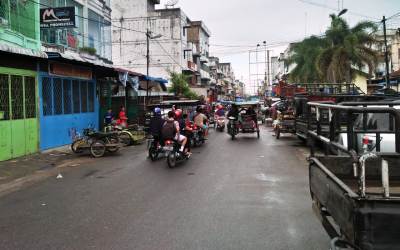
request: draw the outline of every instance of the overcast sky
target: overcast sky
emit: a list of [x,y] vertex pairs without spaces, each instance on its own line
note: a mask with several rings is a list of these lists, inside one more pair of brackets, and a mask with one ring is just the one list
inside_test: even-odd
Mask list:
[[[235,72],[236,78],[243,79],[246,84],[249,78],[249,54],[247,50],[266,40],[268,44],[273,44],[298,40],[308,36],[321,34],[329,24],[329,14],[335,12],[338,8],[346,8],[350,11],[343,16],[353,25],[361,20],[370,19],[376,21],[381,20],[383,15],[390,16],[400,11],[400,0],[274,0],[180,0],[176,7],[181,7],[191,20],[203,20],[212,33],[210,41],[212,54],[220,57],[222,62],[232,62]],[[286,46],[270,47],[275,56],[284,50]],[[400,18],[391,21],[390,26],[400,27]],[[161,0],[162,6],[170,0]],[[324,5],[324,7],[316,5]]]

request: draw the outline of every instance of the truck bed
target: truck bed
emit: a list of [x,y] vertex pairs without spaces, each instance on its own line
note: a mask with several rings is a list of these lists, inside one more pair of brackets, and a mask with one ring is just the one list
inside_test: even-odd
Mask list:
[[[364,250],[381,250],[400,249],[400,158],[388,156],[384,158],[389,162],[390,185],[390,198],[384,198],[381,182],[380,168],[381,166],[380,161],[374,159],[367,162],[366,173],[366,185],[367,189],[366,197],[361,197],[358,193],[358,184],[357,179],[353,177],[353,172],[352,161],[350,157],[342,156],[322,156],[310,158],[310,189],[313,202],[313,206],[327,231],[331,237],[334,230],[337,235],[341,234],[345,236],[346,240]],[[340,232],[335,230],[340,227]]]

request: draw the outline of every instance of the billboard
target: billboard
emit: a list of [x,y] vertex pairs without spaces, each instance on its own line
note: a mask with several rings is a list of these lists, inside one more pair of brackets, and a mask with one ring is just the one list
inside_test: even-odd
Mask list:
[[40,26],[42,29],[53,28],[71,28],[76,27],[75,12],[75,7],[60,7],[56,8],[50,8],[40,9]]

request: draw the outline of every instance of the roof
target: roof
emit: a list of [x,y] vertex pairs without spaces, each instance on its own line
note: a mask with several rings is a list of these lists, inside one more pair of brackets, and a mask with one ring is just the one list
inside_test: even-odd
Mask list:
[[62,58],[74,61],[92,64],[98,66],[100,66],[108,68],[114,68],[112,64],[108,64],[106,63],[94,56],[90,58],[90,55],[87,56],[73,52],[65,51],[64,53],[56,52],[46,52],[48,58]]
[[13,46],[6,44],[0,44],[0,51],[2,51],[10,53],[19,54],[34,57],[47,59],[48,58],[47,54],[41,51],[19,47]]

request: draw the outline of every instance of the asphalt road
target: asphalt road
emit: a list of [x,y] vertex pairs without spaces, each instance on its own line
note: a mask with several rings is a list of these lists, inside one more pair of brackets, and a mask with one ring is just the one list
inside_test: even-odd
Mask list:
[[45,181],[0,198],[0,249],[144,249],[148,250],[191,249],[255,249],[279,249],[312,250],[329,249],[329,239],[312,211],[308,188],[307,166],[305,160],[306,151],[294,137],[283,137],[279,142],[264,128],[258,141],[254,135],[239,135],[237,140],[231,141],[226,133],[211,132],[210,139],[203,147],[194,149],[194,153],[190,160],[174,169],[168,169],[165,160],[152,163],[146,157],[145,146],[129,148],[117,155],[106,157],[85,165],[67,169],[63,173],[64,179],[49,178]]

